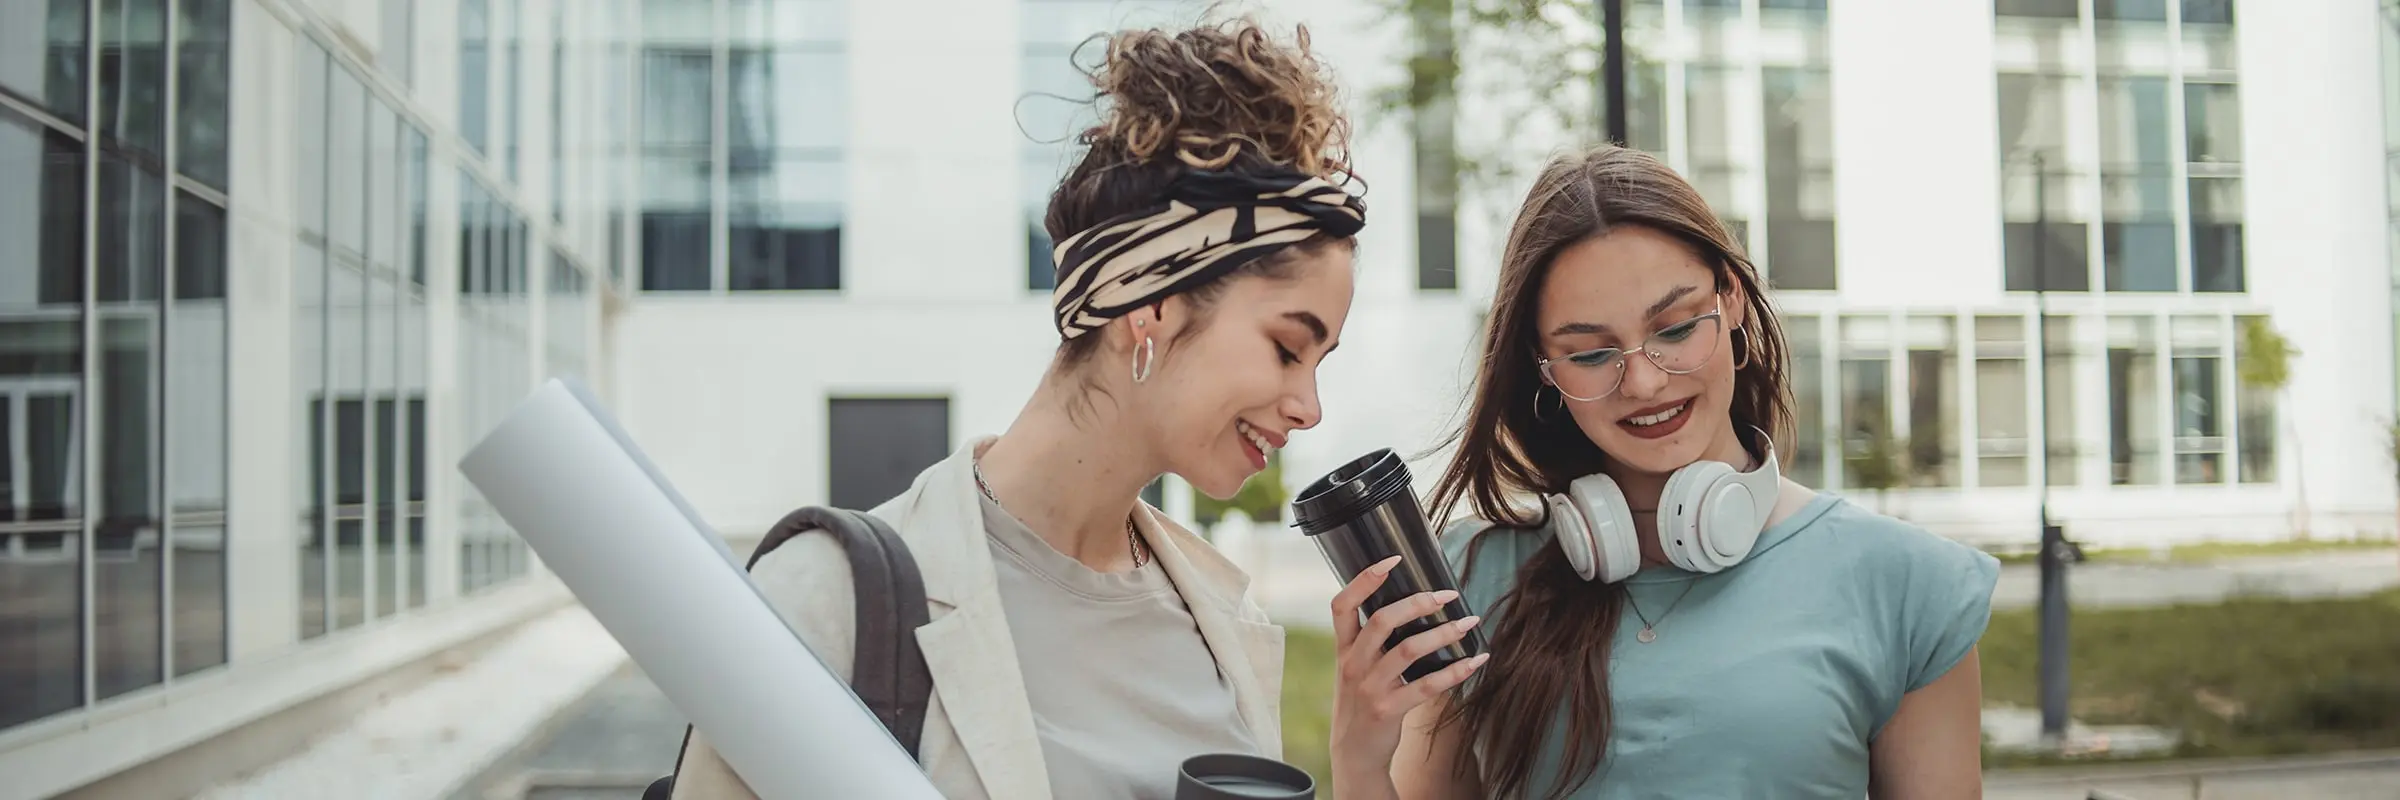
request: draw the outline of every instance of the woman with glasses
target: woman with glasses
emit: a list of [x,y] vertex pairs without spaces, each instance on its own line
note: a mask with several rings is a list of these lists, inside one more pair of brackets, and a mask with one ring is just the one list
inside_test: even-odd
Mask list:
[[1367,588],[1346,590],[1334,603],[1343,679],[1333,738],[1334,783],[1342,798],[1601,797],[1952,798],[1980,796],[1980,685],[1976,651],[1999,567],[1995,558],[1781,477],[1773,437],[1791,426],[1785,340],[1757,273],[1696,190],[1647,153],[1605,147],[1552,161],[1536,181],[1509,235],[1470,411],[1451,441],[1457,448],[1428,505],[1438,520],[1465,504],[1473,514],[1446,527],[1443,544],[1492,645],[1489,661],[1453,693],[1419,692],[1423,703],[1398,703],[1369,663],[1399,618],[1353,622]]

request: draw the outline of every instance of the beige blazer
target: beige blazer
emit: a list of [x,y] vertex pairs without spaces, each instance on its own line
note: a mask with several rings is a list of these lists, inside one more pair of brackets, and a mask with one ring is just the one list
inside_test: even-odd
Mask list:
[[[935,685],[919,749],[920,762],[939,791],[950,800],[1047,800],[1053,796],[1018,660],[998,593],[971,464],[993,437],[981,437],[920,474],[908,490],[870,511],[888,522],[907,543],[923,574],[931,622],[915,631]],[[1208,544],[1142,503],[1136,525],[1183,598],[1219,668],[1232,686],[1238,712],[1265,756],[1281,758],[1279,707],[1285,633],[1247,596],[1248,576]],[[854,652],[853,583],[846,555],[831,536],[800,535],[758,562],[751,576],[771,605],[843,680],[848,681]],[[679,800],[756,797],[709,745],[704,731],[694,731],[673,796]]]

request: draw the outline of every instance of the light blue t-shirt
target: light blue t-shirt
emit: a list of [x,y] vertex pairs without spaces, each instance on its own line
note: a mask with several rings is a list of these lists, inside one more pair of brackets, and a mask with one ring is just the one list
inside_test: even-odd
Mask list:
[[[1930,684],[1964,658],[1986,629],[2000,562],[1987,554],[1822,492],[1801,510],[1761,534],[1750,557],[1732,569],[1705,575],[1665,566],[1644,569],[1626,581],[1632,599],[1654,624],[1656,639],[1646,645],[1635,638],[1643,623],[1626,608],[1611,647],[1610,684],[1613,731],[1598,771],[1568,796],[1575,798],[1865,798],[1869,783],[1869,748],[1906,693]],[[1472,608],[1486,616],[1514,581],[1518,567],[1550,543],[1547,529],[1502,528],[1467,521],[1451,526],[1442,543]],[[1558,781],[1565,730],[1564,706],[1553,718],[1529,788],[1538,794]]]

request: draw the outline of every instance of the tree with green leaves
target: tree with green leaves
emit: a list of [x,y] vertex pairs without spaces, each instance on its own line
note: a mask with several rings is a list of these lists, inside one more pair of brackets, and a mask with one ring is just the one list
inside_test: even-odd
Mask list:
[[[2276,397],[2280,406],[2285,404],[2284,394],[2290,379],[2290,362],[2301,354],[2265,317],[2251,317],[2244,321],[2237,361],[2237,378],[2244,388],[2256,389]],[[2295,538],[2307,540],[2310,526],[2303,469],[2295,469],[2295,499],[2293,516],[2290,522]],[[2285,426],[2278,420],[2276,424],[2285,431],[2286,439],[2291,443],[2294,463],[2299,464],[2301,445],[2296,429]]]
[[[1488,191],[1508,186],[1543,163],[1543,150],[1556,144],[1595,143],[1605,139],[1599,101],[1602,84],[1600,10],[1595,0],[1376,0],[1387,23],[1404,28],[1409,49],[1399,81],[1372,89],[1369,124],[1404,124],[1416,127],[1420,140],[1448,140],[1448,153],[1419,153],[1418,168],[1447,167],[1437,180],[1453,181],[1459,193]],[[1466,113],[1491,126],[1487,134],[1470,139],[1449,136],[1452,117]],[[1478,70],[1470,75],[1460,65],[1472,62]],[[1472,100],[1473,108],[1461,109],[1461,98]]]
[[1859,420],[1844,452],[1845,484],[1856,489],[1872,491],[1876,494],[1878,513],[1888,513],[1888,491],[1903,486],[1909,476],[1908,451],[1878,416]]
[[1288,494],[1283,483],[1278,452],[1270,456],[1266,467],[1248,479],[1234,497],[1222,501],[1211,498],[1194,490],[1194,517],[1203,527],[1214,526],[1230,510],[1238,510],[1251,520],[1262,522],[1280,522],[1284,517]]

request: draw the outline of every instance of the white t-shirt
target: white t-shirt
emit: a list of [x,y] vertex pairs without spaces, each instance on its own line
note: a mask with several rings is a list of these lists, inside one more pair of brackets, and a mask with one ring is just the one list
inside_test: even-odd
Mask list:
[[987,497],[980,500],[1002,600],[1042,747],[1053,795],[1062,798],[1128,798],[1172,800],[1181,761],[1203,753],[1257,754],[1257,746],[1238,714],[1233,693],[1172,582],[1155,560],[1129,572],[1102,573],[1062,554]]

